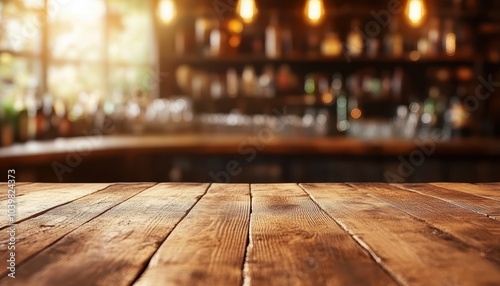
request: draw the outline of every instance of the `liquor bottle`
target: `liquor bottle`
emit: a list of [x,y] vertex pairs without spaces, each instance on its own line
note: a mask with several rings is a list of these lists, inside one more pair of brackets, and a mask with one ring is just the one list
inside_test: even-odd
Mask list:
[[456,52],[456,46],[457,40],[456,35],[454,29],[454,25],[453,20],[449,19],[447,20],[446,20],[444,24],[443,39],[443,51],[445,51],[446,55],[449,56],[454,56]]
[[62,109],[58,115],[60,118],[60,120],[58,132],[60,137],[70,137],[71,135],[72,125],[71,127],[71,122],[68,117],[68,109],[67,105],[63,102],[61,100],[62,108]]
[[273,15],[270,19],[269,25],[265,28],[265,52],[267,57],[272,58],[277,58],[281,56],[281,49],[282,51],[281,44],[282,38],[278,21],[277,15]]
[[398,21],[395,19],[393,19],[390,24],[389,32],[390,33],[385,35],[384,42],[385,50],[387,55],[391,57],[399,57],[403,56],[404,52],[404,43],[402,35],[399,33],[398,29]]
[[213,22],[213,27],[210,33],[210,55],[214,57],[217,57],[224,53],[225,49],[225,44],[227,41],[225,32],[220,28],[220,24],[219,21],[215,20]]
[[239,91],[239,87],[238,76],[237,71],[233,68],[231,68],[227,70],[226,77],[226,92],[228,96],[232,98],[237,97]]
[[322,55],[331,57],[340,56],[342,52],[342,44],[339,38],[338,34],[332,31],[327,31],[329,32],[326,32],[325,36],[321,44],[321,51]]
[[338,73],[333,76],[332,87],[332,92],[336,100],[336,130],[342,134],[345,134],[349,128],[348,113],[348,107],[347,96],[343,84],[343,79],[341,74]]
[[274,67],[271,65],[266,65],[262,74],[259,79],[259,85],[261,90],[262,96],[267,98],[271,98],[275,97],[276,93],[276,84]]
[[49,127],[49,123],[45,115],[44,110],[44,106],[43,99],[42,101],[41,99],[37,101],[36,116],[36,126],[35,139],[38,140],[43,140],[46,138],[48,131]]
[[22,97],[18,97],[15,104],[16,124],[15,139],[13,139],[17,142],[24,143],[28,141],[29,122],[28,119],[28,111],[26,107],[25,102]]
[[209,29],[210,25],[210,21],[209,19],[200,17],[195,20],[195,36],[196,42],[198,49],[198,53],[201,55],[205,55],[210,54],[210,33]]
[[0,140],[1,138],[0,145],[2,147],[6,147],[12,145],[14,142],[14,130],[13,109],[12,104],[9,100],[4,100],[0,106]]
[[356,57],[357,56],[361,56],[363,52],[363,36],[360,29],[361,23],[358,18],[351,21],[351,31],[348,33],[347,38],[347,50],[349,55],[352,56]]
[[295,51],[295,49],[293,39],[293,34],[290,28],[285,28],[287,29],[282,29],[282,50],[284,55],[290,55],[294,53]]
[[251,97],[255,96],[255,92],[257,84],[257,81],[255,71],[253,67],[251,66],[246,66],[243,71],[242,76],[242,87],[244,95],[247,96]]
[[433,56],[437,56],[441,50],[439,49],[440,43],[439,20],[436,18],[431,18],[429,22],[428,38],[429,50],[429,55]]
[[45,139],[53,139],[58,137],[59,121],[56,113],[54,107],[54,101],[53,97],[49,94],[44,95],[43,104],[43,112],[45,116],[48,126],[46,134]]

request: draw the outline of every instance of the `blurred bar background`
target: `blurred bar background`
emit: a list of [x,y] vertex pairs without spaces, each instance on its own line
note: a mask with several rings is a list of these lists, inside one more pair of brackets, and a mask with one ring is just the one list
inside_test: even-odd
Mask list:
[[180,181],[235,182],[280,182],[369,181],[401,182],[452,181],[480,182],[500,180],[500,1],[460,0],[431,1],[427,0],[290,0],[284,1],[228,0],[0,0],[0,169],[16,168],[19,180],[47,182]]

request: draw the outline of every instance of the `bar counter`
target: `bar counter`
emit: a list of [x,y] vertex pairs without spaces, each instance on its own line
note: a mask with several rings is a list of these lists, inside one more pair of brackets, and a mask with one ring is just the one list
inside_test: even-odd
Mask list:
[[[10,225],[6,215],[2,216],[2,228],[0,254],[2,261],[0,285],[307,285],[500,285],[500,183],[478,184],[451,183],[413,184],[316,184],[230,184],[162,183],[64,184],[20,183],[15,188],[17,211],[14,225]],[[15,232],[15,269],[5,267],[11,251],[7,249],[11,229]],[[0,195],[1,204],[7,205],[7,184],[0,184],[4,191]],[[15,280],[7,275],[15,271]]]
[[35,141],[8,147],[0,148],[0,168],[8,163],[12,165],[29,162],[34,162],[44,164],[60,159],[64,159],[69,152],[87,153],[89,157],[99,157],[117,155],[134,155],[159,153],[164,154],[220,155],[224,154],[233,155],[241,154],[243,149],[252,148],[263,154],[292,155],[341,155],[364,156],[383,156],[406,155],[419,148],[432,148],[432,155],[481,156],[500,156],[500,140],[491,138],[480,138],[458,139],[448,141],[428,140],[380,139],[364,139],[344,137],[283,137],[250,135],[246,136],[228,135],[224,136],[198,135],[172,135],[122,136],[116,135],[112,136],[96,136],[69,138],[61,138],[49,141]]

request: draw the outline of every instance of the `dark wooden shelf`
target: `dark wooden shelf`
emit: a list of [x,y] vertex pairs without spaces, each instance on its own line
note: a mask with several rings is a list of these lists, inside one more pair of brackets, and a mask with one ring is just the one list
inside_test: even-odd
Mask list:
[[271,58],[264,56],[239,54],[241,55],[235,55],[216,57],[191,55],[181,56],[172,59],[170,62],[177,65],[182,64],[229,64],[276,63],[305,64],[309,63],[313,64],[322,63],[348,64],[353,63],[380,64],[404,64],[408,63],[417,64],[468,64],[473,64],[479,61],[484,61],[483,57],[463,56],[447,56],[443,55],[437,56],[423,56],[417,60],[413,60],[407,55],[398,58],[385,56],[369,57],[365,56],[353,57],[348,57],[340,56],[334,57],[306,55],[300,56],[286,56],[278,58]]

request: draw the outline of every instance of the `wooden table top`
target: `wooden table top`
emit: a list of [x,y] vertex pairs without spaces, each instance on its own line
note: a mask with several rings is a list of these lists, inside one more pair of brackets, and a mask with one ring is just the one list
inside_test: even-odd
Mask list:
[[[290,285],[500,285],[500,183],[478,185],[454,183],[414,184],[188,184],[175,183],[66,184],[19,183],[16,187],[17,218],[15,226],[9,226],[6,212],[1,216],[2,228],[0,237],[1,285]],[[10,256],[8,230],[15,228],[15,279],[8,277],[7,260]],[[0,185],[4,191],[0,195],[2,206],[7,205],[7,184]]]

